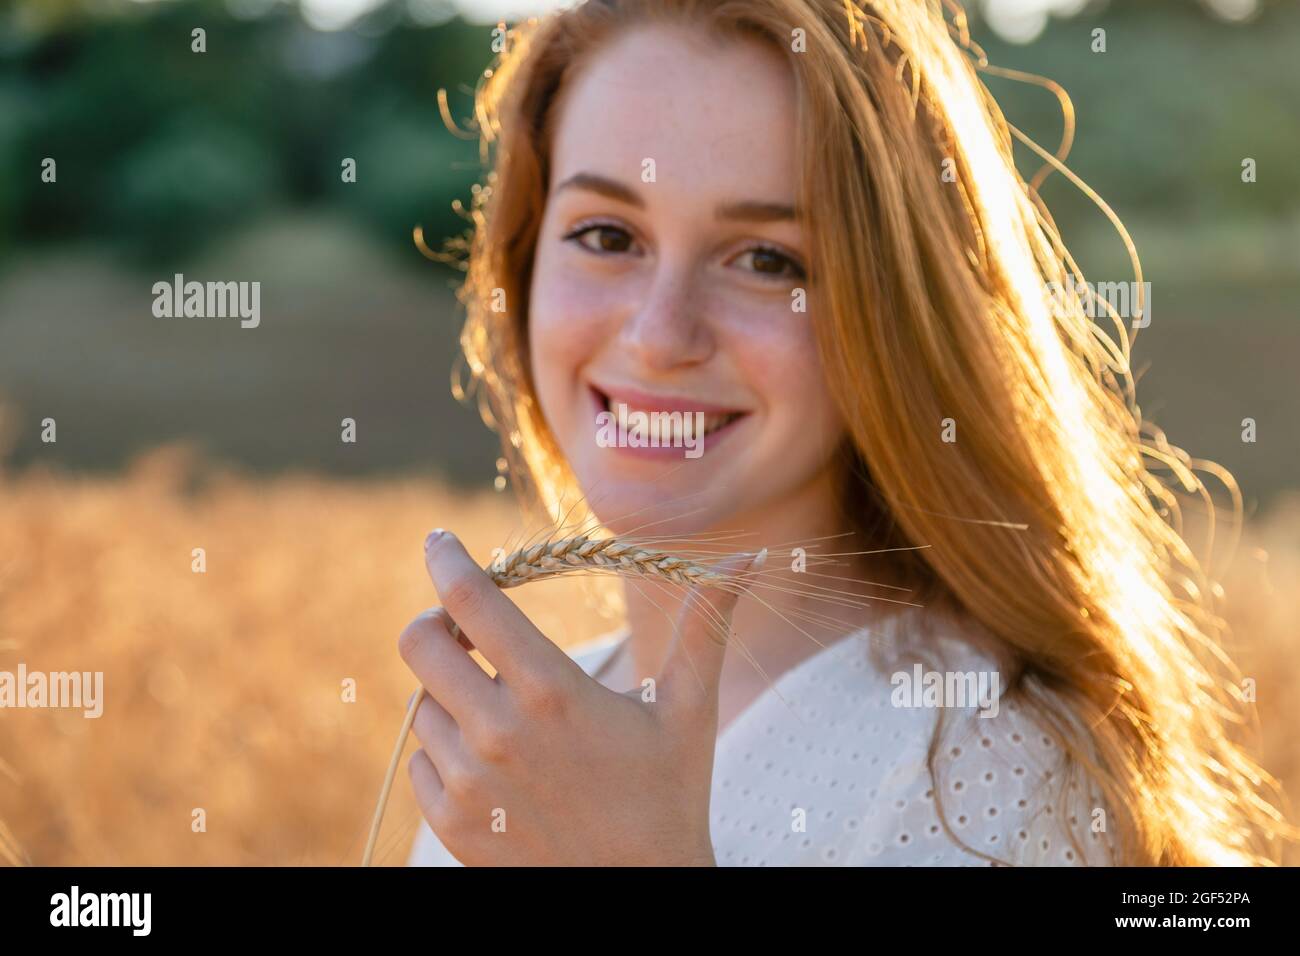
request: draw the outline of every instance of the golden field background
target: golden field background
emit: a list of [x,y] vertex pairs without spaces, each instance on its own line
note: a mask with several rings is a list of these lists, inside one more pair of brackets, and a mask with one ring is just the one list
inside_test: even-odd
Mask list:
[[[335,865],[359,863],[373,807],[414,680],[397,656],[396,639],[409,620],[438,601],[422,561],[422,538],[435,525],[455,530],[483,560],[520,529],[508,493],[459,497],[417,480],[346,481],[296,477],[257,481],[203,470],[202,488],[192,487],[197,463],[184,449],[164,449],[141,459],[121,477],[99,479],[34,472],[0,480],[0,669],[104,671],[104,716],[86,720],[79,711],[0,710],[0,816],[31,863],[45,865]],[[546,633],[565,646],[610,629],[586,603],[592,584],[571,579],[518,590],[513,596]],[[403,864],[418,818],[403,766],[389,805],[376,861]],[[206,548],[207,573],[191,572],[191,550]],[[191,832],[193,808],[206,810],[207,832]],[[356,703],[342,701],[342,681],[356,680]]]
[[[409,619],[437,601],[420,559],[423,536],[431,526],[450,527],[483,560],[520,528],[510,494],[460,495],[419,479],[323,479],[303,475],[259,480],[216,470],[179,446],[146,454],[116,478],[30,470],[0,477],[0,669],[104,671],[105,716],[89,721],[76,712],[17,710],[0,713],[0,816],[27,862],[44,865],[279,864],[350,865],[359,861],[371,810],[412,683],[396,652],[396,638]],[[1300,655],[1296,650],[1300,572],[1300,497],[1293,496],[1250,521],[1224,582],[1241,671],[1257,681],[1262,759],[1296,804],[1300,788]],[[559,581],[511,592],[542,630],[564,646],[595,636],[614,624],[597,612],[591,583]],[[403,771],[390,804],[378,858],[385,865],[404,862],[418,817]],[[191,549],[206,548],[207,573],[191,572]],[[193,809],[206,810],[207,832],[191,832]],[[341,700],[346,677],[358,684],[356,703]]]

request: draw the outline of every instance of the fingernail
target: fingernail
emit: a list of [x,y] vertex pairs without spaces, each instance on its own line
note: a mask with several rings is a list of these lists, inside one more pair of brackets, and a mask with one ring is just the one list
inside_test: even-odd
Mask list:
[[424,543],[424,547],[426,551],[430,548],[433,543],[437,540],[445,533],[443,529],[439,528],[435,528],[427,535]]
[[768,548],[763,548],[753,559],[749,567],[749,571],[756,571],[764,565],[767,558],[768,552]]

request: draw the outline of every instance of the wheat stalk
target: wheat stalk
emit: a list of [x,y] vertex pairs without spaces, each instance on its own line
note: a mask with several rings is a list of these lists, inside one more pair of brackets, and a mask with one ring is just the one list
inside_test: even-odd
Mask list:
[[[674,555],[644,543],[614,537],[594,538],[579,534],[546,541],[515,550],[483,569],[502,590],[567,573],[592,571],[655,579],[679,586],[704,586],[743,591],[748,589],[738,574],[722,571],[711,564]],[[361,866],[371,865],[386,806],[405,744],[424,693],[422,685],[412,697],[396,742],[378,799]],[[453,638],[459,634],[459,627],[453,624]]]
[[731,581],[731,577],[708,565],[616,537],[594,538],[578,535],[519,549],[485,569],[501,589],[510,588],[541,578],[576,570],[592,570],[654,576],[682,586],[719,584]]

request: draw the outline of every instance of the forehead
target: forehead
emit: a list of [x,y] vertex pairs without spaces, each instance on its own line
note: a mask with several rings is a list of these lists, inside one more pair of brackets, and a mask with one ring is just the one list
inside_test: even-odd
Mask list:
[[796,169],[795,77],[780,51],[749,36],[716,37],[687,27],[647,26],[632,29],[596,51],[570,80],[560,103],[552,146],[552,185],[579,170],[598,172],[644,189],[640,179],[644,159],[655,160],[656,186],[673,191],[734,195],[743,183],[743,194],[759,198],[792,198]]

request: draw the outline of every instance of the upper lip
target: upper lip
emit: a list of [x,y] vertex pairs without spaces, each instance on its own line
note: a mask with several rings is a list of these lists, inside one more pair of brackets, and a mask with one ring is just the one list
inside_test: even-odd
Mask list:
[[703,402],[696,399],[654,394],[629,387],[619,386],[607,386],[589,382],[591,388],[609,400],[611,404],[619,402],[640,410],[672,412],[701,412],[707,415],[720,414],[743,414],[745,410],[713,403]]

